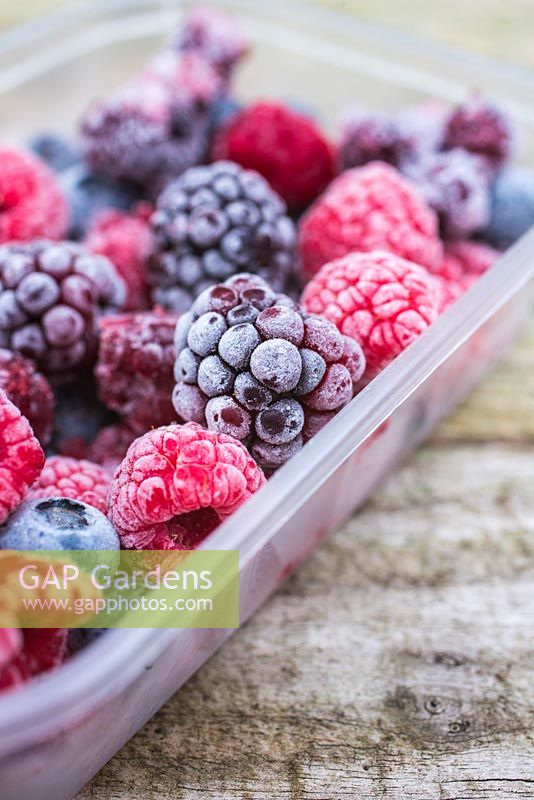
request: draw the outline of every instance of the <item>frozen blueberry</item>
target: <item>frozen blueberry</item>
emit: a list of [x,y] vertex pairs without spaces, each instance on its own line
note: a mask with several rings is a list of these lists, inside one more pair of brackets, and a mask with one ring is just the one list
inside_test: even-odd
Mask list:
[[0,549],[5,550],[116,550],[120,548],[119,539],[109,520],[98,510],[82,502],[61,497],[25,501],[0,529]]
[[29,145],[31,149],[45,161],[55,172],[60,172],[75,164],[80,162],[82,157],[79,149],[74,143],[57,133],[43,132],[30,140]]

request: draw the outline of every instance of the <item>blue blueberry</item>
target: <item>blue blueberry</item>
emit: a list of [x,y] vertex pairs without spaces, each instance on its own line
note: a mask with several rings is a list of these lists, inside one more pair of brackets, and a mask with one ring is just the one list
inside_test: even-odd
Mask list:
[[61,172],[69,167],[80,162],[82,157],[79,149],[74,143],[59,134],[50,132],[43,132],[32,138],[28,143],[30,148],[45,161],[55,172]]
[[26,501],[12,514],[4,525],[0,527],[0,550],[120,550],[120,545],[118,536],[108,519],[98,510],[80,501],[59,497]]
[[501,172],[493,187],[491,201],[491,211],[489,224],[483,232],[481,236],[497,249],[505,249],[511,245],[525,233],[534,223],[534,171],[523,168],[511,168]]

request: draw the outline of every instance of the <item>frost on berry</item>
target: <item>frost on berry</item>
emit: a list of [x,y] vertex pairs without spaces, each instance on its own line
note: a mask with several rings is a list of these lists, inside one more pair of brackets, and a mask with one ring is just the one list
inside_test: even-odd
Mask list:
[[389,165],[376,162],[363,167],[348,170],[336,179],[306,213],[300,222],[299,245],[304,274],[313,276],[322,265],[353,251],[365,252],[384,250],[433,269],[441,262],[442,248],[438,233],[438,220],[434,211],[428,207],[415,186]]
[[4,522],[12,511],[21,503],[30,488],[40,475],[44,462],[44,453],[26,418],[22,416],[19,410],[8,398],[4,391],[0,388],[0,525]]
[[[365,375],[367,379],[373,377],[433,322],[438,312],[437,290],[433,278],[424,268],[386,252],[354,253],[325,265],[309,283],[303,293],[302,302],[307,312],[324,315],[344,334],[359,343],[365,356],[367,366]],[[321,387],[313,393],[312,407],[318,410],[329,410],[327,397],[321,397]],[[343,391],[343,376],[337,367],[330,379],[330,392]],[[344,369],[348,372],[355,367],[353,356],[346,352]]]
[[198,545],[220,522],[231,514],[262,486],[265,480],[263,473],[240,442],[222,434],[206,430],[193,423],[165,426],[148,432],[133,443],[115,474],[109,497],[109,515],[124,547],[140,549],[189,549]]
[[8,350],[0,348],[0,387],[28,420],[35,434],[43,446],[48,444],[52,435],[55,402],[53,392],[47,380],[41,373],[37,372],[32,362]]
[[78,459],[62,456],[52,456],[46,460],[42,473],[30,492],[29,499],[52,497],[65,497],[83,502],[95,508],[103,513],[107,512],[107,496],[111,480],[110,474],[104,467],[83,459]]
[[332,322],[324,318],[308,315],[289,297],[275,293],[260,276],[242,273],[203,292],[177,324],[175,339],[177,353],[173,402],[179,418],[207,425],[209,429],[234,437],[245,443],[261,466],[272,471],[301,449],[306,438],[305,431],[313,431],[313,425],[307,425],[307,418],[326,411],[335,413],[352,399],[365,369],[365,357],[358,343],[341,334]]

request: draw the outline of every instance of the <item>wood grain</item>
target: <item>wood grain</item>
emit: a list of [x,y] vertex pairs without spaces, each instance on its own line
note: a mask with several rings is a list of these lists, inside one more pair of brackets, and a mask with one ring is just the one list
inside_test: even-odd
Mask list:
[[79,795],[79,800],[140,797],[150,800],[246,799],[335,800],[342,798],[408,800],[508,800],[534,797],[534,512],[534,322],[503,365],[491,375],[460,410],[437,430],[432,440],[374,495],[363,511],[319,549],[277,595],[178,693]]

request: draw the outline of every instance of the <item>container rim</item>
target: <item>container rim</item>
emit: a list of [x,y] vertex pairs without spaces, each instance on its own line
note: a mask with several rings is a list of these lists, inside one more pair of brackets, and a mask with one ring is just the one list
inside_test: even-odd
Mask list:
[[[254,496],[212,535],[205,549],[239,549],[242,567],[268,542],[295,510],[295,497],[301,505],[367,437],[493,314],[534,277],[534,232],[533,228],[501,257],[490,270],[417,340],[399,356]],[[176,637],[188,633],[177,629],[113,630],[59,670],[46,675],[14,692],[0,696],[0,757],[49,733],[87,715],[89,709],[115,695],[138,676]],[[30,43],[36,48],[40,39],[71,24],[79,8],[85,14],[136,9],[147,6],[145,0],[96,0],[80,3],[65,13],[58,12],[0,36],[0,55]],[[385,44],[392,35],[396,45],[412,47],[415,40],[430,59],[493,65],[494,69],[502,70],[498,63],[480,56],[460,55],[447,47],[430,44],[409,35],[388,31],[337,12],[313,8],[322,24],[369,33]],[[304,5],[297,0],[272,0],[267,14],[286,19],[289,13],[296,15]],[[210,1],[214,4],[237,10],[261,12],[261,0]],[[519,68],[512,68],[514,80],[522,81],[529,72]],[[167,0],[150,6],[154,9],[168,8]]]

